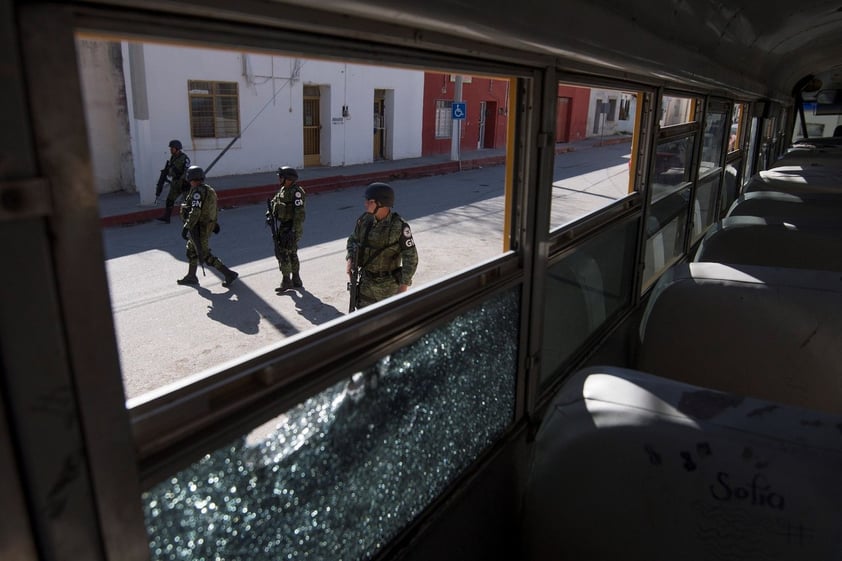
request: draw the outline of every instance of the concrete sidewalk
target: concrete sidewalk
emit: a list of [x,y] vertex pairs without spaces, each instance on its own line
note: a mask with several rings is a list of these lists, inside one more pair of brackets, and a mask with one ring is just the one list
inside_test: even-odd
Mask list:
[[[384,160],[363,164],[335,167],[308,167],[299,169],[300,183],[309,194],[365,185],[377,181],[390,181],[432,176],[497,165],[505,164],[505,149],[501,148],[462,153],[460,161],[451,161],[449,153],[424,157],[395,160]],[[217,191],[219,208],[230,208],[242,205],[263,203],[280,188],[275,171],[250,174],[227,176],[209,176],[207,182]],[[157,206],[140,204],[138,193],[117,192],[99,195],[99,210],[102,227],[129,225],[151,221],[160,216],[163,210],[163,201]],[[600,141],[593,138],[556,145],[556,154],[622,142],[628,142],[630,137],[621,137]]]
[[[338,167],[310,167],[299,169],[300,178],[299,183],[310,193],[314,193],[365,185],[375,181],[388,181],[446,174],[476,168],[504,164],[506,152],[502,149],[488,149],[464,154],[460,161],[451,161],[449,154],[397,160],[383,160],[370,163]],[[263,202],[280,188],[275,171],[232,176],[209,176],[206,181],[217,191],[220,209]],[[140,205],[138,193],[117,192],[99,195],[99,209],[102,227],[109,227],[135,224],[150,221],[161,215],[164,206]]]

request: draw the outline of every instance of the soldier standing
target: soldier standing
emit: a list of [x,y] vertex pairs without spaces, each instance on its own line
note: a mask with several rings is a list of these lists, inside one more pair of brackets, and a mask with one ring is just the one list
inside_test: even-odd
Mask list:
[[[182,143],[178,140],[171,140],[168,145],[170,150],[171,156],[164,169],[164,174],[170,177],[170,185],[166,200],[166,205],[163,214],[156,219],[167,224],[171,222],[172,209],[179,196],[189,188],[185,180],[185,175],[186,171],[190,165],[190,159],[182,150]],[[156,198],[160,193],[156,189]]]
[[365,212],[357,221],[354,231],[347,241],[346,272],[350,277],[353,265],[359,269],[360,275],[356,301],[352,305],[356,308],[361,308],[407,290],[411,284],[418,262],[418,255],[409,224],[393,211],[395,197],[393,189],[387,183],[371,183],[365,191]]
[[288,165],[279,168],[277,173],[280,184],[280,189],[269,202],[269,208],[267,212],[267,221],[277,220],[274,230],[277,234],[274,241],[276,245],[276,253],[282,278],[281,284],[275,291],[280,292],[290,289],[302,287],[303,283],[300,277],[300,262],[297,254],[298,244],[303,234],[303,225],[305,218],[305,205],[306,191],[297,183],[298,175],[296,170]]
[[189,267],[187,275],[176,282],[180,285],[199,285],[196,273],[199,262],[212,266],[224,275],[223,287],[229,287],[238,277],[238,273],[227,268],[220,259],[212,254],[209,245],[210,234],[219,232],[218,220],[217,196],[213,188],[204,182],[205,177],[204,170],[198,166],[192,166],[187,169],[186,178],[190,186],[189,192],[181,206],[181,216],[184,222],[182,230],[182,236],[187,242],[186,251]]

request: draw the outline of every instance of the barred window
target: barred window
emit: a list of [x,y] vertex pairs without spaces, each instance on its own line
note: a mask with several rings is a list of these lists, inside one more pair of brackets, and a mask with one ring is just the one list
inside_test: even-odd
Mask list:
[[451,113],[452,100],[436,100],[436,105],[435,109],[436,113],[435,118],[435,138],[450,138],[452,134],[452,111]]
[[606,119],[608,122],[612,122],[616,120],[615,115],[616,117],[617,111],[617,98],[609,98],[607,114]]
[[217,82],[189,80],[188,85],[190,108],[191,136],[195,138],[229,138],[237,136],[240,131],[238,86],[237,82]]

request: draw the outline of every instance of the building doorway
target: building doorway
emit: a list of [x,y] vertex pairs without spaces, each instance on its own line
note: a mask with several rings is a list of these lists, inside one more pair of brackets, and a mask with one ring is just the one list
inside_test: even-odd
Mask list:
[[559,96],[557,99],[557,112],[556,135],[555,143],[562,143],[569,142],[569,124],[572,98]]
[[497,144],[496,141],[496,129],[497,123],[498,105],[496,101],[489,101],[485,102],[482,102],[484,107],[482,141],[482,148],[495,148]]
[[303,153],[305,166],[316,166],[321,164],[320,135],[321,137],[320,110],[320,91],[318,86],[304,86],[303,97]]
[[485,101],[480,101],[479,106],[478,133],[477,145],[477,149],[485,148],[485,132],[487,116],[487,105]]
[[386,127],[386,115],[385,106],[386,90],[374,90],[373,120],[373,160],[379,160],[386,159],[386,150],[385,152],[387,128]]

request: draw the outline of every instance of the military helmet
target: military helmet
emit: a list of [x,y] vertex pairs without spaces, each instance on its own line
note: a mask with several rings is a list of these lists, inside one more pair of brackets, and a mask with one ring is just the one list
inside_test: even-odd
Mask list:
[[375,200],[380,208],[380,206],[392,208],[394,205],[395,199],[394,190],[388,184],[380,182],[376,182],[371,184],[366,188],[364,196],[366,200]]
[[203,169],[199,166],[194,166],[188,167],[186,174],[186,178],[188,181],[197,180],[205,180],[205,173]]
[[181,141],[180,141],[176,139],[170,141],[168,146],[171,148],[174,148],[178,150],[182,150],[182,145]]
[[295,168],[288,166],[283,166],[279,168],[277,173],[280,178],[285,179],[297,180],[299,176]]

